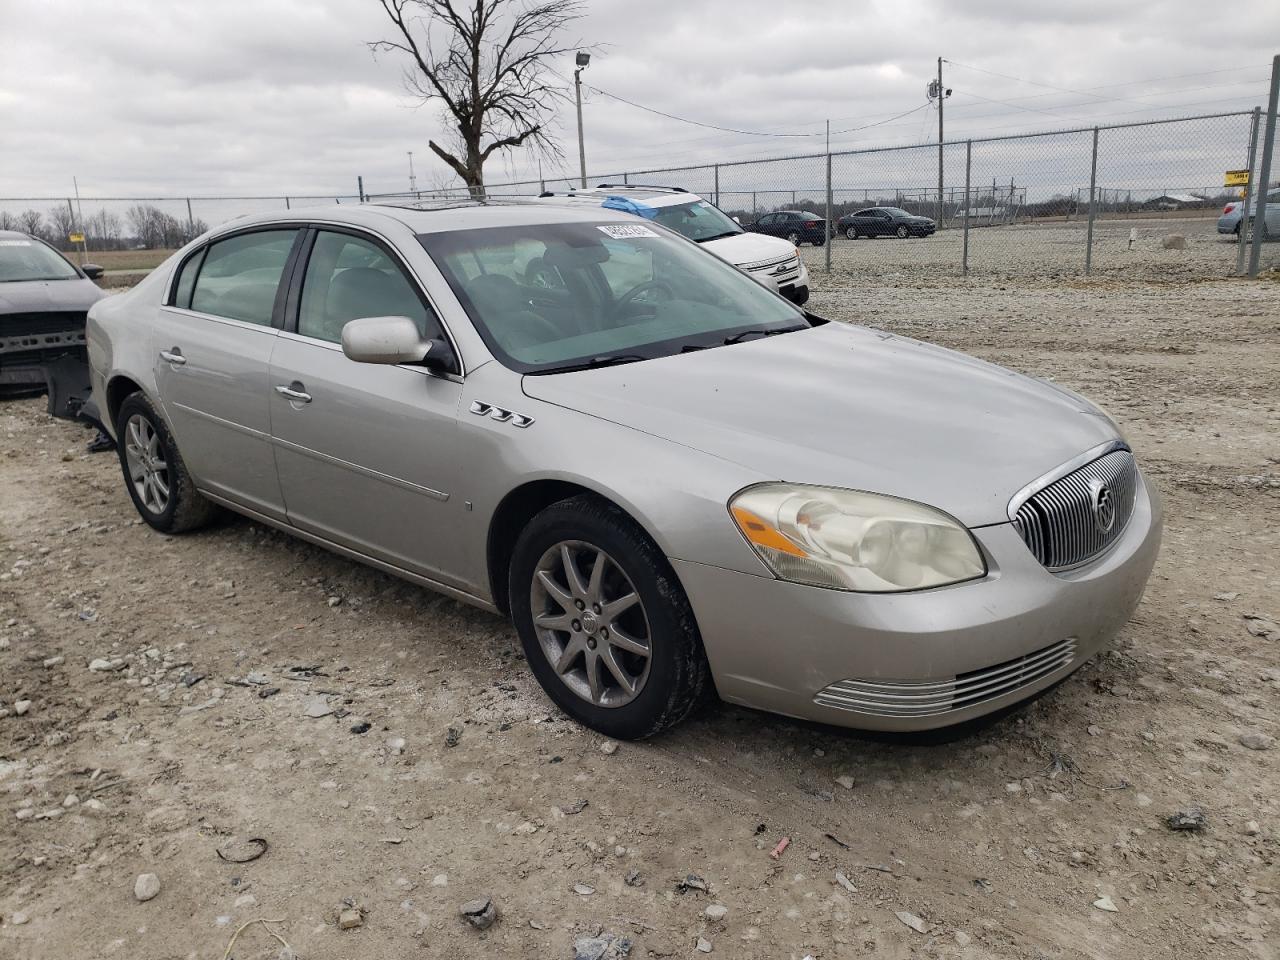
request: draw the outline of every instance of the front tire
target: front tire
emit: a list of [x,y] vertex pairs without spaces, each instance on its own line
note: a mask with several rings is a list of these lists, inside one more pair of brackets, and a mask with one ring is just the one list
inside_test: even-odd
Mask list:
[[164,420],[141,392],[134,392],[123,401],[116,418],[117,450],[127,490],[141,518],[157,531],[173,534],[196,529],[208,523],[216,513],[216,507],[198,492]]
[[904,225],[897,227],[896,234],[899,239],[905,239],[909,237],[910,233],[909,228]]
[[612,738],[632,740],[649,737],[683,720],[701,699],[708,686],[709,670],[691,607],[669,563],[645,532],[618,507],[586,494],[553,504],[536,515],[518,537],[509,572],[509,593],[512,615],[531,669],[550,699],[577,721]]

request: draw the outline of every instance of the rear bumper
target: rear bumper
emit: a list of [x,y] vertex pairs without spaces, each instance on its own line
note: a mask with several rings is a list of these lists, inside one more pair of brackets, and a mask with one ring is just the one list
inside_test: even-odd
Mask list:
[[1159,499],[1144,480],[1128,528],[1110,551],[1087,566],[1063,575],[1051,574],[1036,562],[1010,523],[973,531],[988,558],[989,574],[979,581],[912,593],[871,595],[818,589],[685,561],[672,561],[696,614],[718,691],[728,701],[791,716],[847,727],[892,731],[926,730],[964,722],[1018,703],[1060,681],[1100,651],[1129,618],[1140,599],[1157,554],[1162,533]]
[[1230,234],[1236,232],[1239,226],[1241,219],[1240,215],[1234,214],[1220,216],[1217,221],[1217,231],[1221,234]]

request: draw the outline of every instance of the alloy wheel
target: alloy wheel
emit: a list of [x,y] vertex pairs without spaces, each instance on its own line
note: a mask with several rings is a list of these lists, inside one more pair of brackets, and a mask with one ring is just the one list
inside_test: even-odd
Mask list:
[[134,413],[126,422],[125,453],[129,476],[139,500],[147,511],[158,516],[164,513],[169,504],[170,492],[170,476],[163,446],[153,424],[143,415]]
[[909,234],[909,229],[905,226],[899,226],[897,229],[897,236],[902,239],[908,238]]
[[848,239],[853,240],[858,239],[858,233],[857,229],[853,227],[846,228],[846,235]]
[[541,649],[560,680],[580,698],[598,707],[621,707],[639,696],[649,675],[651,660],[650,626],[640,597],[628,575],[608,553],[584,541],[561,541],[546,550],[536,566],[530,589],[533,624]]
[[801,239],[798,233],[794,231],[788,234],[787,239],[792,245],[797,246],[799,245]]

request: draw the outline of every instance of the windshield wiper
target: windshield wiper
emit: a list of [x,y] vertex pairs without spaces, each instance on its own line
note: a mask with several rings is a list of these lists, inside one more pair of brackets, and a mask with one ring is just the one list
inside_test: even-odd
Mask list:
[[615,365],[647,360],[651,358],[638,354],[607,354],[590,358],[584,361],[572,364],[550,368],[546,372],[553,373],[568,372],[589,369],[595,369]]
[[732,236],[739,235],[745,231],[740,230],[733,230],[720,233],[712,236],[700,238],[697,242],[701,243],[708,242]]
[[729,345],[742,342],[750,338],[758,337],[762,338],[809,328],[805,326],[793,326],[781,328],[755,328],[742,331],[726,338],[722,341],[724,345]]

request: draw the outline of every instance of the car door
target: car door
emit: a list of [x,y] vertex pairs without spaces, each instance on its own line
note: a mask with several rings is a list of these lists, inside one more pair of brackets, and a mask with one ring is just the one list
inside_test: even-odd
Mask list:
[[224,236],[190,254],[180,267],[171,291],[159,312],[152,340],[156,352],[154,372],[161,405],[186,463],[199,488],[274,518],[283,518],[283,505],[270,438],[269,411],[269,362],[282,314],[285,286],[281,281],[294,256],[301,231],[298,225],[269,225]]
[[767,214],[757,220],[755,226],[757,231],[769,235],[776,235],[776,223],[778,218],[776,214]]
[[280,334],[271,359],[271,419],[277,466],[288,519],[297,527],[358,552],[441,582],[457,583],[456,517],[463,506],[452,494],[457,483],[457,415],[462,389],[461,376],[433,372],[422,366],[357,363],[347,358],[340,345],[343,325],[364,316],[410,316],[427,338],[447,336],[417,283],[389,242],[367,233],[320,226],[312,232],[296,267],[284,331]]

